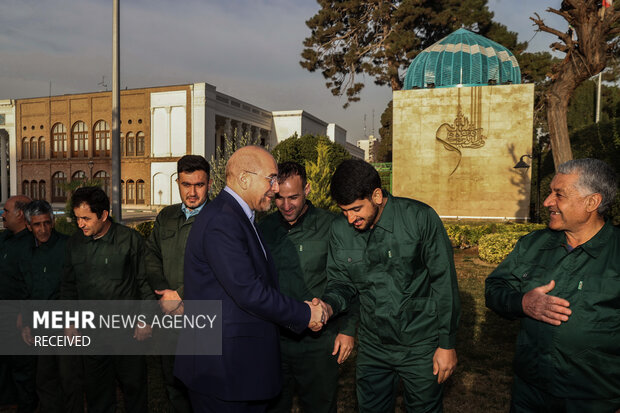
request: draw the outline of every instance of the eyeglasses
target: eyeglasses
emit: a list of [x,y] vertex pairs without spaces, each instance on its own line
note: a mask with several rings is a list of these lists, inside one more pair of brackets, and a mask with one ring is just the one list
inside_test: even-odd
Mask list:
[[[273,175],[271,176],[263,176],[263,177],[269,181],[271,187],[277,183],[277,175]],[[246,170],[244,170],[245,172],[259,176],[261,176],[258,173]]]

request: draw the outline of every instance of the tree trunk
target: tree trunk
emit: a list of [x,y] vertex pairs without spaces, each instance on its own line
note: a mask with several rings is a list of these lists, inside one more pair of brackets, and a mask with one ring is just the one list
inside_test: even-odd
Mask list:
[[[572,92],[563,87],[560,91],[549,90],[547,97],[547,118],[549,130],[550,140],[555,168],[557,170],[558,166],[563,163],[572,159],[572,152],[567,123],[567,117],[568,103]],[[564,85],[555,84],[551,89],[559,89]]]

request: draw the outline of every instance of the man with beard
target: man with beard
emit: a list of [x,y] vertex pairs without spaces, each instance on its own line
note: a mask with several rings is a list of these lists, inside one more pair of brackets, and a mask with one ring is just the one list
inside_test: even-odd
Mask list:
[[[188,235],[196,217],[206,204],[210,184],[209,173],[209,165],[203,156],[195,155],[184,155],[177,163],[177,182],[182,203],[168,206],[160,211],[156,219],[153,229],[146,243],[145,263],[148,280],[151,287],[161,298],[159,302],[163,313],[178,315],[183,313],[183,278],[184,256]],[[178,413],[191,412],[191,406],[186,387],[173,375],[174,361],[174,355],[163,355],[161,359],[163,376],[171,411]]]
[[620,230],[605,216],[615,202],[618,182],[616,173],[609,165],[597,159],[578,159],[561,164],[550,185],[551,192],[544,202],[550,213],[549,228],[528,234],[520,239],[513,250],[486,280],[486,305],[503,317],[521,320],[515,356],[511,407],[510,411],[517,413],[526,412],[575,413],[616,412],[620,407]]
[[[325,268],[330,227],[335,215],[327,211],[317,208],[306,198],[311,189],[307,181],[305,167],[295,162],[285,162],[278,165],[278,177],[279,191],[274,198],[278,211],[271,214],[261,221],[259,227],[269,249],[274,256],[281,292],[300,301],[310,300],[323,294],[327,281]],[[358,315],[356,309],[329,322],[318,334],[307,330],[300,335],[282,328],[280,339],[284,380],[282,393],[270,404],[269,412],[290,412],[296,387],[300,404],[303,412],[336,412],[339,365],[347,359],[353,349],[355,332]]]
[[395,394],[399,379],[402,383],[407,411],[442,412],[443,382],[452,374],[457,362],[455,348],[456,332],[460,314],[460,304],[452,248],[442,223],[432,208],[416,200],[394,197],[382,189],[379,174],[370,164],[360,160],[346,160],[337,167],[331,182],[331,195],[344,214],[332,224],[327,266],[328,286],[323,298],[330,312],[336,314],[347,309],[355,296],[359,294],[360,309],[359,344],[357,358],[356,384],[360,412],[388,412],[394,410]]
[[[321,306],[294,300],[280,293],[274,263],[267,247],[254,226],[255,211],[268,211],[279,188],[277,178],[277,166],[272,156],[265,149],[255,146],[247,146],[235,151],[226,164],[226,186],[215,199],[207,204],[192,226],[185,251],[184,300],[220,300],[222,308],[222,355],[176,355],[174,373],[187,385],[194,412],[264,412],[270,399],[281,391],[279,336],[278,324],[300,334],[307,326],[318,331],[327,319]],[[182,346],[193,339],[192,332],[183,331],[179,340]]]

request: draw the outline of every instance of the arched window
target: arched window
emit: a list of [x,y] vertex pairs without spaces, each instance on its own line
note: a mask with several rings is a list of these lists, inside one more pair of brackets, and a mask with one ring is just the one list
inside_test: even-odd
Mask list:
[[134,156],[135,154],[135,140],[134,135],[131,131],[127,133],[126,142],[126,155],[129,156]]
[[66,183],[66,176],[63,172],[59,171],[52,175],[52,202],[66,202],[66,195],[65,191],[63,187]]
[[29,159],[29,143],[28,138],[23,138],[22,143],[22,159]]
[[80,170],[74,173],[71,179],[72,183],[74,181],[85,181],[86,179],[86,174],[84,171]]
[[40,180],[38,186],[38,195],[39,199],[44,200],[46,199],[46,183],[44,180]]
[[38,196],[38,185],[37,181],[33,180],[30,183],[30,197],[33,199],[39,199]]
[[38,141],[38,151],[39,159],[45,159],[46,154],[45,153],[45,138],[41,136]]
[[120,136],[120,154],[121,156],[125,156],[125,140],[124,133],[121,133]]
[[127,203],[131,204],[135,203],[135,184],[133,180],[127,180]]
[[83,121],[79,121],[74,124],[72,131],[72,156],[79,157],[88,157],[88,130],[86,125]]
[[30,184],[28,180],[24,180],[22,184],[22,194],[28,197],[30,197]]
[[141,179],[136,181],[136,203],[139,204],[145,204],[145,182]]
[[95,149],[94,156],[110,156],[110,128],[108,123],[103,120],[99,120],[95,125],[94,129]]
[[53,126],[52,133],[52,139],[51,154],[53,158],[59,158],[66,157],[67,147],[67,137],[66,128],[63,123],[58,123]]
[[97,179],[101,182],[101,186],[105,193],[109,195],[110,194],[109,190],[110,182],[110,178],[107,172],[102,170],[95,173],[94,178]]
[[124,180],[121,180],[120,186],[121,185],[120,191],[121,199],[121,203],[126,203],[125,188],[125,184]]
[[143,132],[138,132],[136,138],[136,155],[139,156],[144,156],[145,152],[145,136]]
[[33,137],[30,140],[30,158],[33,159],[37,159],[38,157],[37,152],[38,154],[38,143],[37,138]]

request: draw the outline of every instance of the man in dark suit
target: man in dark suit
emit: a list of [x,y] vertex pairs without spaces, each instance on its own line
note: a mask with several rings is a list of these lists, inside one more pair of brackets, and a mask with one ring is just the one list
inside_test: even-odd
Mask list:
[[279,393],[282,385],[278,325],[299,333],[308,326],[317,332],[328,319],[322,307],[308,302],[302,303],[280,294],[275,267],[271,256],[254,225],[254,211],[267,211],[278,190],[277,165],[269,152],[255,145],[239,149],[231,156],[226,167],[226,188],[200,212],[191,229],[185,253],[185,300],[222,300],[222,356],[177,356],[174,372],[188,387],[194,412],[265,412],[269,400]]

